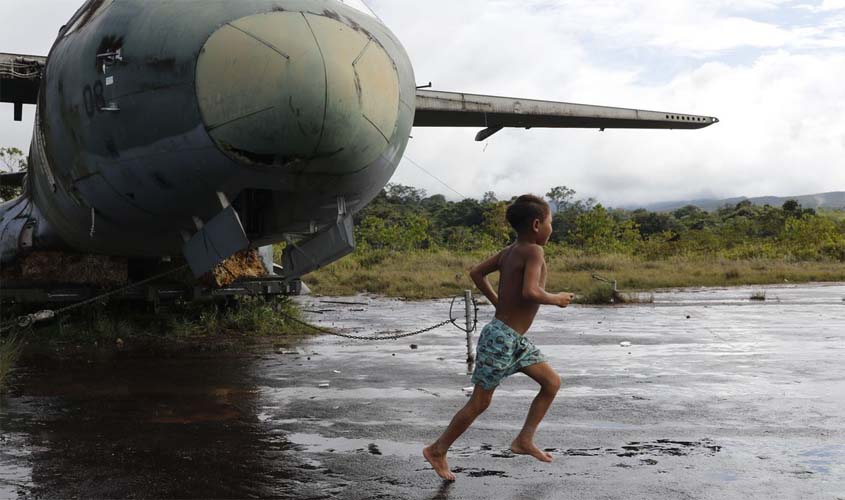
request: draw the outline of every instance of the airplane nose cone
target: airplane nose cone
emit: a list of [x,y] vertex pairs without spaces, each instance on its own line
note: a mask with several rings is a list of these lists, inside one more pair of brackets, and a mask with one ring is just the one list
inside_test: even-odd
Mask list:
[[198,58],[196,80],[197,97],[206,129],[219,148],[231,158],[245,165],[286,167],[310,173],[343,174],[359,171],[369,165],[385,151],[396,128],[399,114],[399,78],[395,64],[379,42],[364,30],[327,11],[325,15],[297,12],[275,12],[250,16],[225,24],[208,39]]

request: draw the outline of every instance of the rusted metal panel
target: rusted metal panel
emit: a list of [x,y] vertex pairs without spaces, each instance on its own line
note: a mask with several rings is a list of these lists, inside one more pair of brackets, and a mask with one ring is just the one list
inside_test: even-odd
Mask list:
[[183,252],[194,274],[198,278],[212,269],[215,265],[247,247],[249,242],[237,213],[234,208],[230,206],[208,222],[185,244]]
[[14,121],[22,121],[23,104],[36,104],[44,67],[46,63],[46,57],[0,53],[0,102],[14,103]]
[[715,117],[686,114],[546,101],[423,90],[417,90],[416,113],[414,125],[420,127],[479,127],[493,129],[497,127],[536,128],[580,128],[673,129],[700,129],[719,122]]
[[353,223],[351,215],[342,218],[332,227],[325,231],[321,232],[306,240],[297,244],[288,246],[283,253],[283,273],[285,278],[290,280],[299,278],[345,256],[354,251],[355,247]]
[[[45,65],[47,60],[46,56],[31,55],[8,53],[0,53],[0,68],[5,67],[7,71],[12,66],[14,66],[15,72],[19,73],[23,72],[26,74],[18,77],[24,77],[31,76],[32,71],[36,68],[39,72]],[[6,71],[0,71],[0,79],[14,77],[16,76],[12,74],[4,74]]]

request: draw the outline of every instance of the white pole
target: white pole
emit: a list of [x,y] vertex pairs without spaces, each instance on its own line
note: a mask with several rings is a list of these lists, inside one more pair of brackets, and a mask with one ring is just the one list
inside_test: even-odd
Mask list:
[[467,335],[467,363],[474,363],[474,356],[472,350],[472,332],[474,328],[473,321],[473,310],[472,290],[465,290],[466,329]]

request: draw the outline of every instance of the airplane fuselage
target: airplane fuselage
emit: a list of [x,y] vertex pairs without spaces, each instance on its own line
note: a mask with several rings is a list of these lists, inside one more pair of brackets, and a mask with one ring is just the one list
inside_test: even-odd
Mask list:
[[391,178],[406,148],[412,127],[479,127],[475,140],[486,140],[505,128],[703,129],[720,121],[711,116],[416,89],[412,63],[398,40],[359,0],[88,0],[60,33],[45,63],[0,53],[0,102],[13,102],[17,119],[24,103],[38,101],[29,175],[22,198],[0,205],[0,264],[5,264],[34,249],[54,249],[137,258],[184,255],[197,277],[240,250],[292,239],[283,257],[284,277],[291,280],[342,257],[355,249],[351,216],[372,200]]
[[146,0],[97,0],[86,4],[64,29],[51,50],[43,76],[31,155],[31,196],[48,224],[36,231],[36,239],[62,241],[76,251],[135,257],[156,257],[180,254],[186,239],[221,211],[221,194],[235,206],[253,247],[280,241],[290,234],[309,234],[337,221],[339,197],[353,214],[370,202],[391,178],[407,145],[414,118],[415,81],[412,66],[398,39],[375,18],[333,0],[150,1]]

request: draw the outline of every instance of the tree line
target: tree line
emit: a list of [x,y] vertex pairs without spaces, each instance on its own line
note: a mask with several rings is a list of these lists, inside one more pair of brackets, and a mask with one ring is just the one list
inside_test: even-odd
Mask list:
[[[575,190],[559,185],[545,193],[552,209],[554,231],[550,241],[550,251],[573,249],[596,254],[630,254],[655,259],[677,256],[714,256],[730,259],[785,258],[793,260],[827,260],[845,262],[845,211],[816,212],[791,199],[779,207],[755,205],[745,201],[709,212],[690,205],[671,212],[654,212],[643,209],[631,210],[608,208],[592,199],[579,199]],[[505,220],[505,212],[511,200],[499,200],[494,192],[488,192],[479,200],[470,198],[458,201],[449,201],[442,195],[428,196],[424,190],[399,184],[389,184],[369,206],[356,215],[356,238],[361,249],[406,251],[444,248],[455,251],[494,250],[515,241],[516,235]]]

